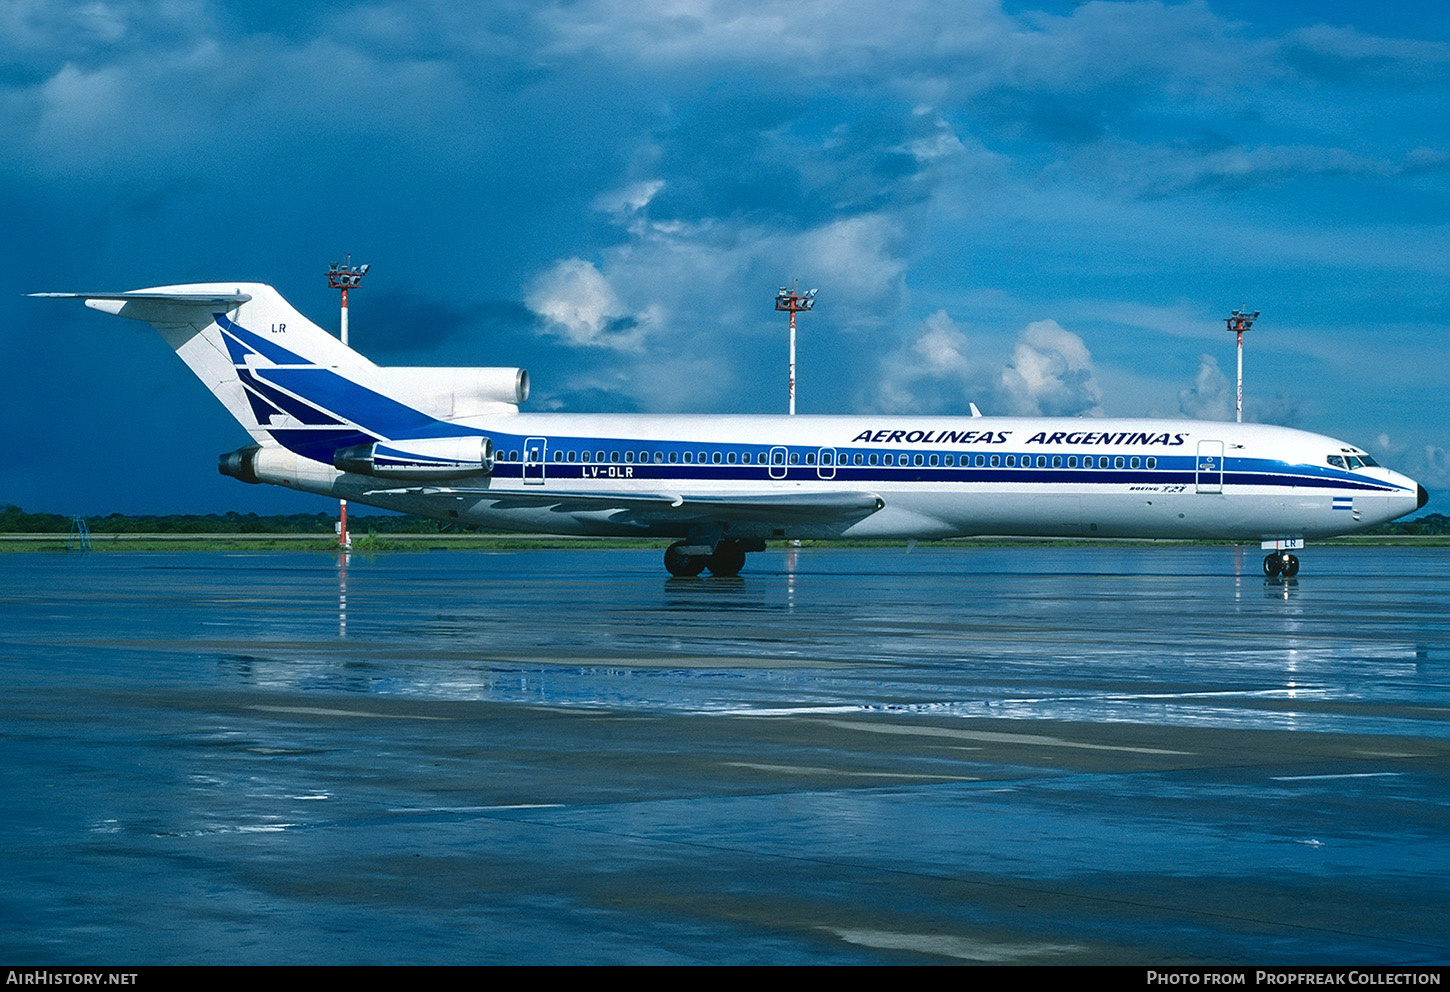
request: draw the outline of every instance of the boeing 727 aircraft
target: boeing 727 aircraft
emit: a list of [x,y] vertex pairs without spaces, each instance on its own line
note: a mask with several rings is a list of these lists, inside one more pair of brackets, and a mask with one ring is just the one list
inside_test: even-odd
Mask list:
[[519,413],[529,382],[524,369],[379,367],[296,312],[270,285],[229,283],[171,286],[121,293],[34,295],[82,299],[94,309],[149,322],[252,436],[254,443],[220,457],[219,471],[247,483],[268,483],[470,526],[549,533],[673,538],[664,562],[672,576],[738,575],[748,552],[763,550],[767,540],[851,538],[924,539],[987,535],[1224,539],[1262,542],[1266,575],[1295,575],[1304,540],[1365,530],[1425,505],[1428,494],[1414,480],[1379,466],[1363,449],[1327,437],[1275,426],[1194,421],[908,416],[707,416]]

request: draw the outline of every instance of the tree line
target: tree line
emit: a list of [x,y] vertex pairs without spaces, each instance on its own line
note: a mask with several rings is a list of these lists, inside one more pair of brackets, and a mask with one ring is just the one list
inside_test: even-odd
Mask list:
[[[117,513],[84,518],[92,534],[333,534],[337,516],[328,513],[263,515],[230,511],[219,514],[130,515]],[[358,533],[438,533],[454,527],[435,520],[409,515],[383,514],[349,514],[349,529]],[[13,504],[6,504],[0,514],[0,533],[69,533],[73,522],[72,516],[49,513],[30,513]]]

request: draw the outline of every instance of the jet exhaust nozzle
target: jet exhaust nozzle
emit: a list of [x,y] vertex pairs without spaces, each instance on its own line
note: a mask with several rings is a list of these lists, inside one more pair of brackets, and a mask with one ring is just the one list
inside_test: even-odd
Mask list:
[[237,479],[247,484],[260,484],[261,480],[256,473],[256,454],[262,448],[257,443],[219,456],[218,469],[220,474]]

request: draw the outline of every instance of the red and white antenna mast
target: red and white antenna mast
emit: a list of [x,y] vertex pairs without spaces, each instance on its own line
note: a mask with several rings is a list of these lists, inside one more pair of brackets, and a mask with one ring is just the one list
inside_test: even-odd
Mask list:
[[[370,266],[366,264],[354,267],[350,264],[350,253],[341,265],[335,262],[331,263],[327,276],[330,288],[341,290],[340,339],[344,345],[348,344],[348,289],[360,287],[361,278],[366,274]],[[337,530],[339,547],[349,550],[351,546],[347,523],[347,503],[344,498],[340,503],[340,512]]]
[[795,293],[794,284],[791,288],[781,287],[775,299],[775,310],[780,311],[788,311],[790,315],[789,378],[789,413],[794,416],[796,403],[796,314],[813,309],[817,289],[812,289],[803,295]]
[[1243,333],[1252,328],[1253,323],[1259,315],[1259,311],[1248,312],[1241,308],[1232,312],[1226,321],[1229,330],[1236,332],[1237,342],[1237,383],[1236,416],[1237,422],[1242,422],[1243,395]]

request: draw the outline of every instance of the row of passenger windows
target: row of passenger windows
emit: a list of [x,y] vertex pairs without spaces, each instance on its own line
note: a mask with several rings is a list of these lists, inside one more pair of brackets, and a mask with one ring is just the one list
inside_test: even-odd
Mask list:
[[[556,463],[597,463],[744,464],[787,464],[785,452],[701,452],[595,451],[554,450],[551,460]],[[864,453],[844,454],[837,458],[833,452],[820,452],[819,463],[824,466],[840,465],[956,467],[959,462],[954,454],[921,453]],[[1094,456],[1060,455],[1048,456],[978,454],[960,456],[960,467],[1094,468]],[[1105,456],[1096,457],[1096,468],[1156,468],[1156,456]],[[788,465],[817,465],[817,452],[791,452],[788,456]],[[507,453],[507,461],[520,461],[520,451],[512,450]]]

